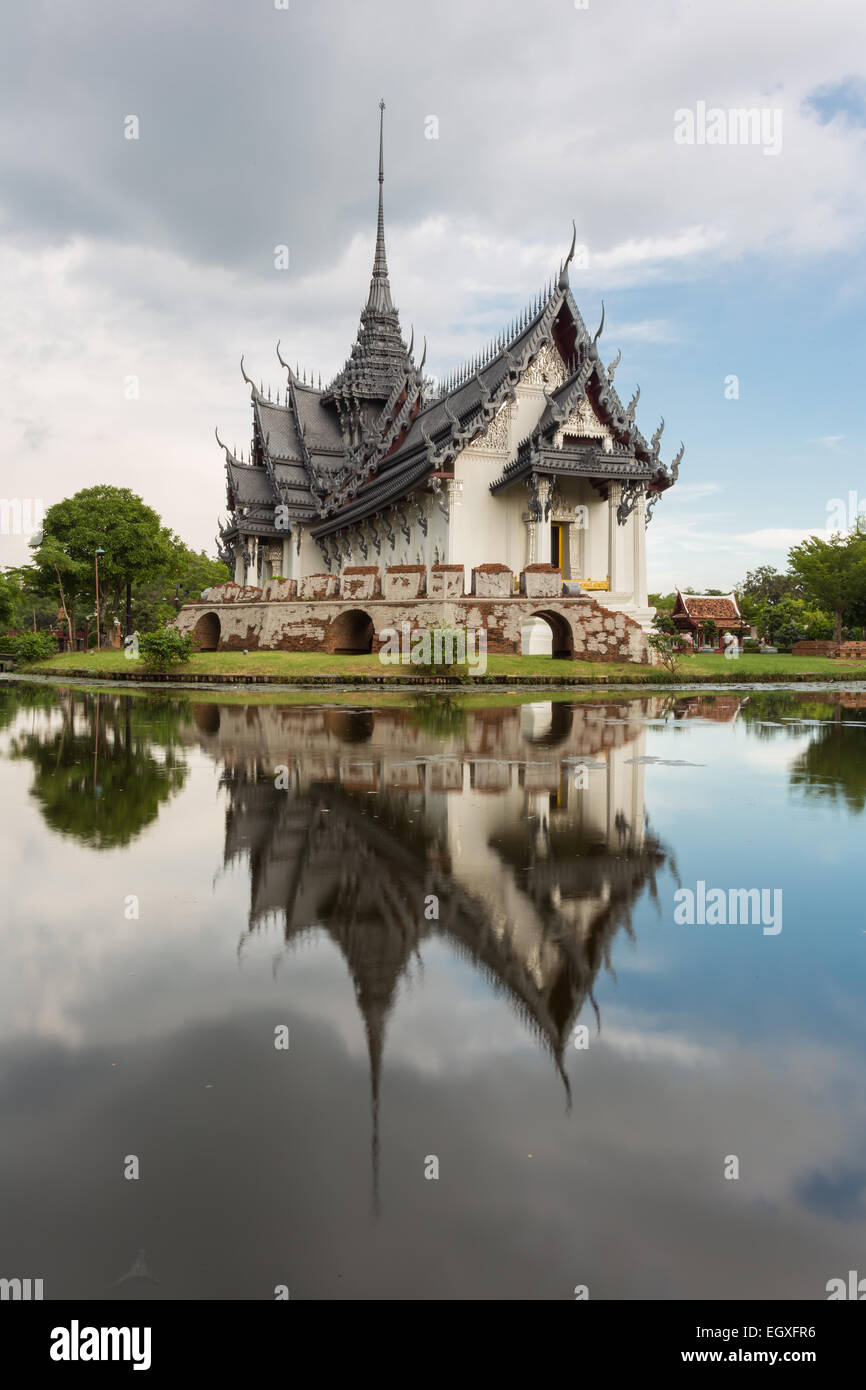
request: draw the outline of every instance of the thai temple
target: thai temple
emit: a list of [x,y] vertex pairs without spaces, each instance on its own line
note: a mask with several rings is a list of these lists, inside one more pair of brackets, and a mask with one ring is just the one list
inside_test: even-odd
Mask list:
[[[210,594],[212,604],[232,598],[281,600],[395,597],[595,597],[595,616],[621,614],[645,631],[652,621],[646,582],[646,526],[661,495],[677,480],[683,447],[667,467],[660,456],[663,420],[648,441],[634,419],[640,388],[625,405],[613,385],[621,353],[606,367],[598,351],[605,315],[593,335],[587,330],[568,283],[576,236],[558,272],[502,333],[440,383],[425,374],[426,340],[417,361],[413,332],[407,345],[391,292],[384,229],[383,103],[380,102],[378,216],[372,276],[355,343],[337,375],[323,387],[278,357],[286,373],[286,387],[272,398],[241,369],[251,391],[253,426],[248,460],[225,449],[228,514],[220,529],[219,551],[244,594]],[[233,635],[223,630],[199,625],[201,645],[295,645],[292,614],[279,629],[260,619]],[[558,646],[578,654],[573,622]],[[204,612],[197,604],[179,626],[193,628]]]

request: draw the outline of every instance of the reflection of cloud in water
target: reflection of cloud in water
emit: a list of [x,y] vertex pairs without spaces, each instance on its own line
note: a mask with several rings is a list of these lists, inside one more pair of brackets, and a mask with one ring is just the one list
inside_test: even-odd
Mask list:
[[705,764],[694,763],[683,760],[675,760],[667,759],[656,756],[643,756],[645,757],[625,759],[627,763],[642,765],[654,765],[672,767],[682,766],[683,767],[701,767]]

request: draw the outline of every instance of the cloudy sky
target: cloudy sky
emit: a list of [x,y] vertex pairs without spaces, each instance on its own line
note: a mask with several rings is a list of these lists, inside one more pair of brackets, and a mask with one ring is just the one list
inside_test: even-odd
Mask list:
[[[575,219],[586,262],[571,274],[576,297],[592,330],[605,302],[604,356],[624,351],[616,382],[626,399],[640,383],[639,422],[648,436],[664,415],[666,459],[686,441],[680,484],[658,507],[649,532],[650,587],[729,587],[757,563],[783,564],[788,544],[827,527],[833,499],[866,498],[866,460],[861,442],[866,174],[866,16],[859,1],[651,0],[496,0],[318,0],[153,0],[147,5],[90,0],[66,7],[35,0],[6,14],[0,68],[0,496],[51,503],[97,481],[132,487],[193,545],[210,549],[226,496],[214,425],[228,442],[247,447],[251,416],[238,358],[265,387],[285,382],[274,349],[327,380],[341,364],[355,335],[368,284],[375,231],[378,99],[386,108],[386,224],[392,288],[405,330],[428,336],[428,366],[442,374],[506,323],[559,265]],[[751,143],[700,143],[703,111],[763,110],[765,134]],[[26,559],[26,537],[0,534],[0,564]],[[289,269],[275,268],[275,247],[289,247]]]

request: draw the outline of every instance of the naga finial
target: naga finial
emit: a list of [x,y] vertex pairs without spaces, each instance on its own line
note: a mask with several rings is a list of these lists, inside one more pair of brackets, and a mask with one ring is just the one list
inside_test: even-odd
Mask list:
[[289,373],[290,377],[293,375],[291,367],[282,357],[280,351],[280,340],[277,340],[276,351],[277,356],[280,363]]
[[622,359],[622,350],[619,349],[615,358],[609,365],[607,369],[607,380],[609,385],[613,385],[614,374]]
[[570,248],[567,256],[561,267],[558,284],[559,288],[564,289],[568,287],[569,283],[568,267],[574,256],[576,244],[576,225],[574,219],[572,223],[573,229],[573,234]]
[[249,384],[254,392],[258,389],[253,381],[246,372],[244,366],[244,357],[242,354],[240,361],[240,367],[243,379]]
[[602,301],[601,317],[599,325],[593,338],[593,344],[596,344],[602,333],[605,319],[605,315],[604,302]]

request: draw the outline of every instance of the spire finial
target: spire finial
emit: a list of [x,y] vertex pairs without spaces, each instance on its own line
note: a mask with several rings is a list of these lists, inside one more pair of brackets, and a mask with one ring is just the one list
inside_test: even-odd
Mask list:
[[383,128],[385,104],[383,99],[379,102],[380,116],[379,165],[378,180],[379,186],[377,232],[373,271],[368,299],[367,308],[379,313],[393,313],[393,305],[391,299],[385,248],[383,201],[384,164],[383,147]]

